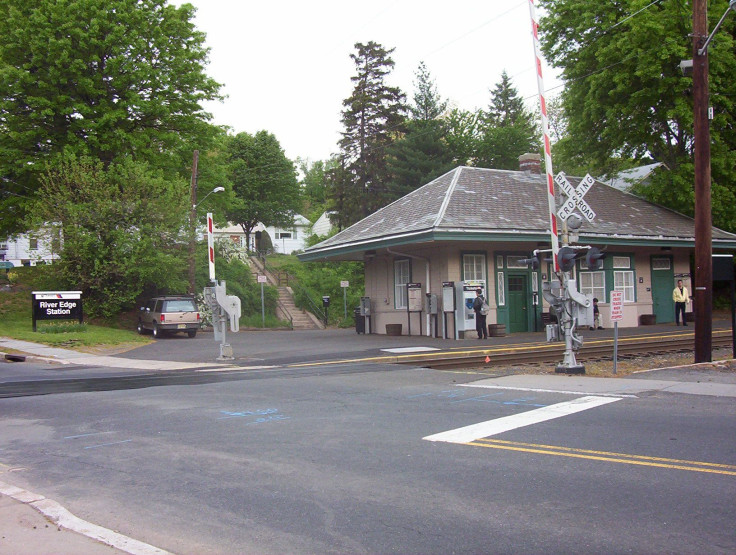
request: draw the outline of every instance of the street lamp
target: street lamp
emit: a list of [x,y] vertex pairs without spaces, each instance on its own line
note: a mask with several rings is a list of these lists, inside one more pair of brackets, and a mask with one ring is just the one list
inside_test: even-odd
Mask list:
[[196,181],[193,177],[192,204],[190,215],[190,234],[188,258],[189,290],[189,294],[194,294],[196,286],[195,281],[195,262],[194,257],[196,245],[196,208],[204,202],[211,194],[225,191],[225,187],[219,186],[208,193],[197,203],[193,202],[196,200]]
[[221,186],[215,188],[206,195],[205,196],[200,202],[194,205],[193,205],[192,209],[195,210],[201,204],[202,204],[207,197],[214,193],[217,193],[225,191],[225,188]]

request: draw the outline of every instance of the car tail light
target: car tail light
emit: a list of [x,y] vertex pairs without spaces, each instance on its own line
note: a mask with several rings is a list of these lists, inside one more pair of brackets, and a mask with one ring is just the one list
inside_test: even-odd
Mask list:
[[165,322],[165,316],[166,315],[162,314],[160,316],[160,322],[163,323]]
[[199,322],[201,320],[201,316],[199,312],[197,312],[196,317],[197,321]]

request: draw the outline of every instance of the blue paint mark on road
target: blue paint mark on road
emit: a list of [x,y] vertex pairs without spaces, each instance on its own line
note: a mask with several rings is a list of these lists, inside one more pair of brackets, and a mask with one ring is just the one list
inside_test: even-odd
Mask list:
[[99,432],[83,434],[70,436],[66,436],[62,439],[75,439],[84,437],[88,437],[98,435],[111,434],[116,432],[108,431],[106,432]]
[[128,440],[113,442],[97,445],[84,447],[84,449],[93,449],[101,447],[109,446],[114,445],[131,442],[133,441],[132,439],[128,439]]
[[290,419],[290,417],[280,414],[278,409],[274,408],[269,408],[267,409],[261,409],[250,411],[219,411],[226,416],[217,417],[217,420],[222,420],[234,418],[246,418],[257,417],[253,420],[244,423],[247,425],[278,421]]

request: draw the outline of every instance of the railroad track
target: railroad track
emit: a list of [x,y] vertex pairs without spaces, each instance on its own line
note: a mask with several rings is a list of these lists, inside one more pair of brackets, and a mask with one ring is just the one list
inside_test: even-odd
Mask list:
[[[564,343],[525,343],[493,346],[487,348],[438,353],[426,353],[402,357],[399,364],[416,365],[438,369],[445,369],[551,363],[558,363],[563,360]],[[675,333],[668,334],[620,337],[618,341],[618,358],[625,358],[679,352],[692,352],[694,348],[694,333]],[[614,342],[612,339],[588,339],[575,355],[579,362],[612,359]],[[726,347],[732,344],[730,330],[713,330],[712,348]]]

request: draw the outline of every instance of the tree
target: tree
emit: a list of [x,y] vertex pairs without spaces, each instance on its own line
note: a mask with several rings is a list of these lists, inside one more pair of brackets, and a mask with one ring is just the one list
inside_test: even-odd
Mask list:
[[532,114],[525,106],[515,87],[513,87],[507,73],[503,71],[499,82],[492,92],[488,111],[482,114],[481,137],[477,149],[476,162],[478,166],[499,169],[518,170],[518,157],[523,154],[539,150],[539,143],[537,131]]
[[[692,58],[692,14],[686,2],[660,2],[643,5],[622,2],[598,3],[588,0],[542,0],[541,6],[547,15],[540,21],[542,47],[548,61],[562,69],[566,85],[562,97],[569,120],[569,132],[577,149],[585,153],[593,166],[589,171],[601,173],[611,158],[630,159],[637,162],[652,160],[666,164],[652,178],[650,187],[639,189],[649,199],[664,203],[681,212],[693,214],[692,177],[692,143],[693,113],[690,77],[683,76],[679,68],[680,60]],[[732,201],[736,185],[736,129],[733,124],[736,108],[732,78],[736,71],[735,35],[736,18],[728,17],[709,48],[710,93],[715,115],[711,122],[712,188],[714,206],[724,210],[714,214],[714,225],[736,232],[736,207]],[[727,0],[714,0],[709,4],[710,29],[728,6]]]
[[386,85],[386,78],[395,65],[390,56],[394,49],[387,50],[371,40],[368,44],[355,43],[356,53],[350,55],[355,64],[357,74],[351,78],[354,84],[352,95],[343,101],[342,123],[345,129],[339,142],[341,163],[347,171],[342,177],[349,177],[349,181],[340,185],[349,193],[351,213],[343,216],[347,223],[352,223],[366,216],[386,204],[388,179],[387,156],[386,148],[401,133],[404,120],[404,96],[398,88]]
[[247,244],[250,244],[250,234],[259,221],[268,226],[292,226],[294,214],[299,210],[301,200],[294,165],[285,155],[276,137],[263,129],[254,135],[243,132],[230,138],[227,146],[230,175],[234,199],[226,211],[229,221],[240,225],[246,235]]
[[455,107],[446,115],[445,120],[447,134],[445,138],[453,158],[454,165],[473,165],[475,161],[481,129],[480,113],[460,109]]
[[111,317],[133,306],[143,292],[153,286],[159,291],[176,293],[186,290],[187,276],[185,269],[184,247],[186,243],[187,186],[185,182],[172,183],[146,164],[127,159],[107,166],[96,160],[68,156],[41,175],[38,199],[31,207],[30,213],[36,226],[48,221],[60,225],[63,236],[61,258],[52,268],[61,283],[70,288],[81,290],[86,300],[85,311],[94,316]]
[[416,80],[414,81],[415,91],[413,98],[414,104],[409,108],[413,119],[419,121],[435,121],[444,113],[447,108],[447,101],[442,99],[437,90],[436,85],[425,63],[421,61],[415,74]]
[[406,124],[406,133],[388,148],[388,164],[390,175],[389,193],[388,200],[392,201],[405,195],[420,186],[445,173],[453,167],[453,157],[445,138],[447,133],[446,122],[440,118],[447,108],[447,101],[442,100],[425,64],[421,62],[415,74],[413,104],[408,108],[412,117]]
[[298,159],[296,160],[302,175],[301,183],[303,203],[303,212],[313,223],[326,209],[327,195],[328,191],[327,176],[327,172],[337,163],[334,158],[326,161],[319,160],[310,164],[308,160]]
[[219,85],[205,74],[207,51],[204,34],[195,30],[192,21],[195,9],[189,4],[171,6],[164,0],[34,0],[5,0],[0,9],[0,94],[0,177],[4,186],[0,195],[0,211],[17,216],[0,220],[0,234],[20,229],[22,213],[40,185],[46,162],[68,154],[93,157],[106,164],[123,157],[131,157],[176,172],[183,168],[177,150],[196,141],[203,148],[202,141],[210,136],[209,115],[202,110],[201,102],[218,98]]

